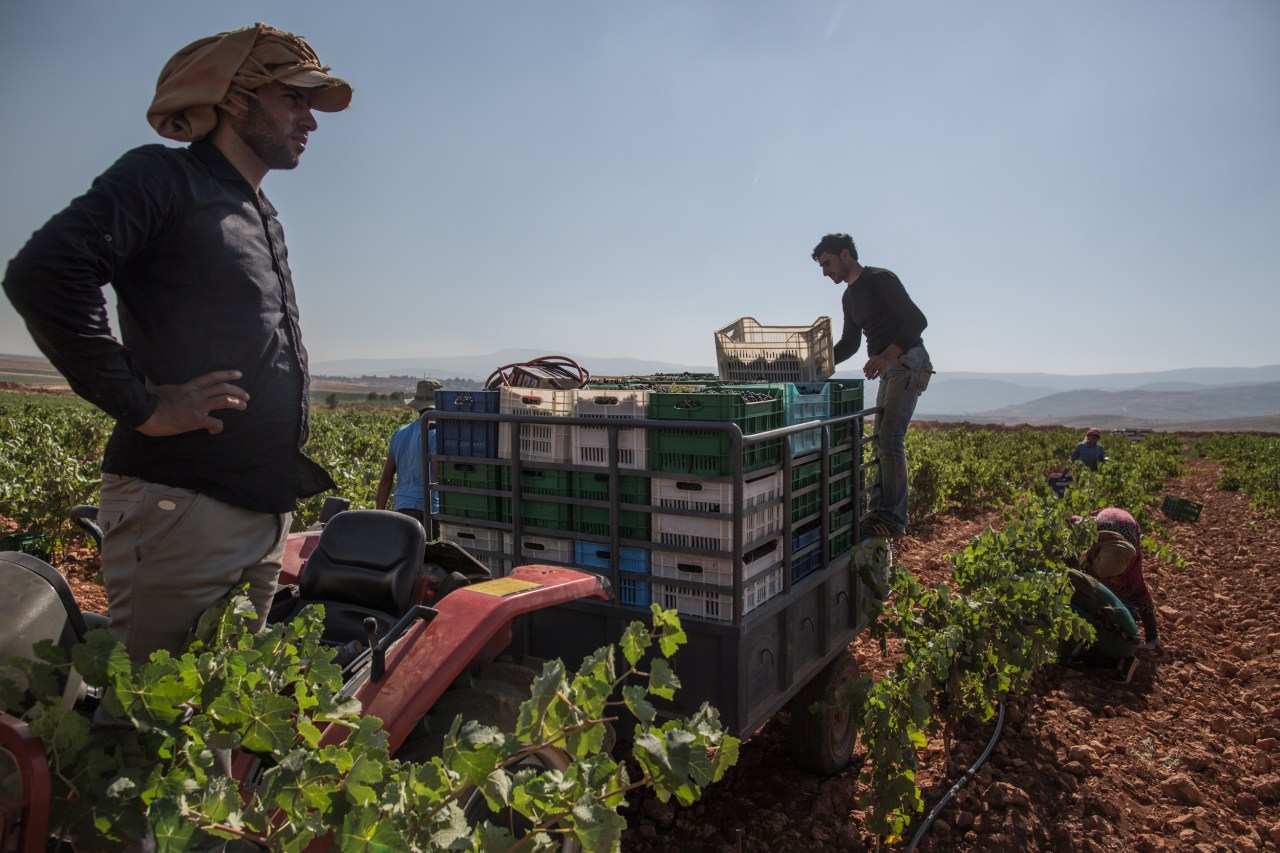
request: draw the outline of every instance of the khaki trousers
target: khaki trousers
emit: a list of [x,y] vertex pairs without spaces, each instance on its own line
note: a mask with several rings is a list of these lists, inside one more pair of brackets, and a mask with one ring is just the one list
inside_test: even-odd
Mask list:
[[102,564],[109,609],[110,631],[124,643],[133,662],[145,662],[154,650],[180,651],[202,613],[242,583],[249,583],[249,594],[260,618],[252,629],[261,631],[274,594],[292,514],[266,514],[231,506],[193,491],[156,484],[133,477],[104,474],[98,520],[103,531]]

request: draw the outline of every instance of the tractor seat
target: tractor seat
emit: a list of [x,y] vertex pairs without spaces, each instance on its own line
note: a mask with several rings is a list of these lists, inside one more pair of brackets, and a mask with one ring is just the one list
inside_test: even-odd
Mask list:
[[[14,672],[7,672],[7,664],[11,657],[33,659],[33,645],[42,640],[51,640],[66,651],[82,642],[87,630],[106,626],[106,617],[82,613],[64,576],[39,558],[20,552],[0,552],[0,600],[6,601],[8,616],[0,633],[0,669],[13,677]],[[80,676],[72,669],[63,688],[64,707],[69,708],[84,700],[87,692]]]
[[420,523],[404,514],[380,510],[352,510],[339,513],[327,522],[299,577],[297,602],[282,619],[290,618],[307,604],[322,604],[325,609],[323,642],[341,646],[354,640],[364,644],[367,636],[363,621],[370,616],[377,622],[379,636],[383,635],[416,603],[418,582],[424,559],[425,533]]

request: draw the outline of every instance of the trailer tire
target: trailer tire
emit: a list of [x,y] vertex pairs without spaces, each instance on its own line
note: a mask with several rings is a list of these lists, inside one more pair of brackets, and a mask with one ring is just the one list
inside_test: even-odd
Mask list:
[[844,694],[844,687],[858,676],[858,666],[852,655],[846,651],[839,655],[788,703],[791,718],[790,737],[794,764],[816,774],[831,776],[847,768],[851,761],[857,733],[853,710]]

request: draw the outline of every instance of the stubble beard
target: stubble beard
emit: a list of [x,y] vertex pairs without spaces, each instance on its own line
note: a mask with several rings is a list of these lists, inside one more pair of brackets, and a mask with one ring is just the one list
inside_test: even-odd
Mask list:
[[234,129],[240,138],[270,170],[292,170],[299,164],[300,157],[291,150],[287,131],[282,133],[275,125],[256,99],[251,99],[245,115],[234,125]]

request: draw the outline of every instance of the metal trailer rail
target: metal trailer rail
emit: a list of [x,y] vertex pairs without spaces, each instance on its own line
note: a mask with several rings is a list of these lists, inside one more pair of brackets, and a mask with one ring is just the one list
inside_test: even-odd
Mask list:
[[[872,408],[817,421],[809,421],[745,436],[735,422],[596,418],[568,416],[547,417],[497,413],[438,411],[427,413],[437,422],[456,420],[511,423],[509,458],[432,455],[423,429],[424,484],[432,479],[425,475],[436,463],[473,463],[511,467],[510,490],[434,485],[436,491],[509,497],[510,521],[480,520],[428,511],[433,520],[509,532],[510,549],[476,552],[520,565],[522,538],[527,535],[608,543],[609,570],[577,568],[603,574],[611,583],[613,601],[581,600],[521,617],[510,653],[562,659],[572,668],[588,654],[619,639],[627,623],[647,620],[647,607],[620,604],[618,595],[623,579],[691,590],[726,591],[716,585],[623,570],[620,547],[633,547],[733,559],[732,615],[724,621],[679,614],[689,642],[671,662],[682,683],[674,701],[659,704],[659,715],[690,715],[706,702],[716,707],[726,728],[742,738],[751,735],[829,665],[868,624],[860,598],[868,593],[852,561],[854,546],[862,541],[859,525],[864,505],[863,481],[876,460],[863,462],[863,447],[876,437],[863,435],[864,417],[880,412]],[[621,537],[619,512],[708,517],[702,512],[620,502],[620,476],[667,477],[732,483],[732,547],[722,553]],[[744,541],[743,485],[745,479],[782,472],[782,495],[766,505],[782,502],[782,591],[743,614],[744,553],[752,543]],[[734,464],[733,475],[689,474],[619,466],[619,430],[639,428],[724,433],[731,439]],[[521,511],[522,501],[583,504],[583,500],[569,496],[524,493],[522,470],[535,468],[609,475],[609,501],[589,505],[609,507],[609,536],[525,525]],[[552,419],[555,426],[586,426],[608,430],[607,466],[522,460],[518,432],[524,424],[547,426]],[[794,468],[821,460],[819,483],[799,490],[819,490],[820,568],[792,582],[794,523],[792,516]],[[743,449],[775,439],[784,443],[780,463],[743,472]],[[831,529],[831,483],[848,475],[851,495],[837,503],[853,502],[852,519]],[[792,435],[821,428],[821,448],[793,460],[788,441]],[[830,472],[833,452],[852,451],[851,468],[834,475]],[[850,549],[832,557],[832,537],[850,529]],[[833,427],[850,423],[851,440],[833,446]],[[550,565],[574,565],[547,560]]]

